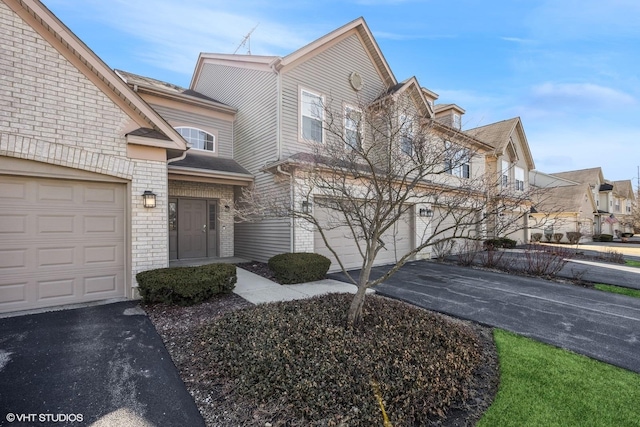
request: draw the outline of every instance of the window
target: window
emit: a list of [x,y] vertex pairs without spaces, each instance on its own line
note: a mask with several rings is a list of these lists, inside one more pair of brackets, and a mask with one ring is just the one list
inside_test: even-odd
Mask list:
[[348,148],[360,150],[362,147],[362,142],[361,125],[362,115],[360,111],[350,106],[345,106],[344,116],[345,120],[344,124],[345,128],[344,133],[344,138],[347,149]]
[[401,115],[399,119],[400,121],[399,125],[400,127],[400,148],[403,153],[409,155],[413,155],[414,124],[411,117],[405,115]]
[[176,231],[177,229],[177,203],[175,202],[169,202],[168,223],[169,232],[170,231]]
[[470,160],[471,156],[468,150],[458,146],[454,145],[448,141],[445,141],[445,154],[446,158],[444,164],[444,172],[462,178],[470,178]]
[[502,163],[502,175],[501,179],[502,187],[507,187],[509,183],[509,162],[503,160]]
[[515,190],[520,191],[524,191],[524,169],[519,167],[515,167],[514,169],[515,179]]
[[461,129],[461,116],[458,114],[453,113],[453,127],[456,129]]
[[323,142],[323,121],[324,117],[323,104],[323,100],[321,96],[304,90],[301,91],[301,117],[302,124],[301,135],[304,140],[318,142]]
[[177,127],[176,131],[182,135],[192,148],[210,151],[216,151],[215,142],[215,136],[209,133],[196,128],[188,127]]

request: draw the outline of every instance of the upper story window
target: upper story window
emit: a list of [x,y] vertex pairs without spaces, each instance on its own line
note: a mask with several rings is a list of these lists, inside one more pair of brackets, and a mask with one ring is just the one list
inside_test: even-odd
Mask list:
[[502,187],[506,188],[508,186],[509,182],[509,171],[510,167],[509,162],[508,162],[504,160],[502,162],[501,181]]
[[456,129],[461,129],[461,118],[460,114],[453,113],[453,127]]
[[192,148],[209,151],[216,152],[216,140],[215,136],[209,133],[196,128],[188,127],[176,127],[176,131],[182,135],[186,141],[190,144]]
[[301,92],[301,135],[304,140],[318,142],[323,142],[323,122],[324,118],[323,101],[322,96],[303,90]]
[[470,151],[461,147],[453,144],[448,141],[445,141],[445,160],[444,169],[446,173],[462,178],[470,178],[471,160],[471,156]]
[[346,148],[361,150],[362,148],[362,136],[361,127],[362,114],[360,110],[350,106],[345,106],[344,115],[344,137]]
[[409,155],[413,154],[414,125],[412,118],[406,115],[400,115],[399,119],[400,135],[400,148],[403,153]]
[[524,191],[525,178],[524,169],[516,166],[514,169],[515,181],[515,190],[520,191]]

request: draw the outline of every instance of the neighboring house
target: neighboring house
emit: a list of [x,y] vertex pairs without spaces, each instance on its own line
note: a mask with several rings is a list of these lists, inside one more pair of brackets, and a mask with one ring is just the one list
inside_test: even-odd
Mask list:
[[[467,130],[466,133],[490,145],[494,149],[486,158],[486,167],[488,175],[500,177],[499,187],[517,194],[523,194],[529,189],[529,171],[535,168],[534,163],[520,117],[514,118],[479,127]],[[500,213],[519,223],[515,231],[503,236],[494,237],[508,237],[515,240],[519,243],[524,243],[528,242],[527,227],[528,215],[523,215],[523,210]]]
[[632,208],[635,198],[630,180],[610,182],[605,179],[601,167],[548,174],[554,177],[589,185],[596,204],[593,221],[593,234],[610,234],[615,236],[623,232],[633,232]]
[[538,186],[546,190],[540,194],[540,199],[534,202],[534,211],[528,215],[530,236],[534,233],[539,233],[544,236],[542,241],[553,240],[553,234],[562,233],[562,242],[568,242],[567,232],[578,232],[582,234],[581,241],[590,241],[594,228],[594,215],[597,211],[595,198],[590,186],[585,183],[581,183],[537,171],[529,171],[530,185]]
[[[140,271],[168,266],[170,233],[188,226],[179,220],[169,231],[168,221],[173,199],[177,213],[196,218],[192,232],[199,237],[192,240],[176,235],[178,256],[184,238],[194,251],[191,256],[233,254],[233,212],[214,202],[231,198],[235,187],[248,184],[252,177],[236,164],[226,159],[232,155],[230,132],[235,110],[196,94],[147,82],[129,86],[37,0],[2,0],[0,4],[0,19],[2,26],[0,73],[3,83],[0,89],[0,220],[0,312],[12,311],[111,298],[137,296],[135,274]],[[200,144],[202,134],[184,128],[197,128],[215,137],[214,161],[201,163],[195,149],[187,156],[187,140],[194,144]],[[155,195],[152,208],[143,204],[143,193]],[[210,224],[215,224],[219,232],[211,238]]]

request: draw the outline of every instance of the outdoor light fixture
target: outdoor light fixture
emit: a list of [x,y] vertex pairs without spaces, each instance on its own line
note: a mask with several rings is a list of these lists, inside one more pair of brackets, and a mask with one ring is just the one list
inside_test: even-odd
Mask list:
[[422,217],[433,217],[433,210],[426,208],[420,208],[419,211],[419,216]]
[[308,201],[302,201],[302,212],[306,214],[311,213],[312,209],[312,203]]
[[147,190],[142,194],[143,200],[143,206],[146,208],[155,208],[156,206],[156,195],[151,191]]

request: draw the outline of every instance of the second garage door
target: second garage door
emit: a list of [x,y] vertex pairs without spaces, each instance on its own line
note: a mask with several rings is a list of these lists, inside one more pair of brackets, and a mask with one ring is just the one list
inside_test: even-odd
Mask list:
[[[389,230],[382,237],[385,246],[378,254],[375,264],[380,265],[394,263],[413,248],[413,227],[411,221],[411,209]],[[339,255],[346,268],[351,269],[362,268],[362,259],[352,234],[346,227],[342,227],[324,231],[332,247]],[[331,272],[340,270],[340,266],[333,255],[326,246],[319,231],[314,232],[314,251],[327,257],[332,261],[330,269]],[[317,208],[316,215],[320,223],[328,223],[333,213],[325,209]]]
[[0,175],[0,312],[21,310],[125,296],[125,184]]

